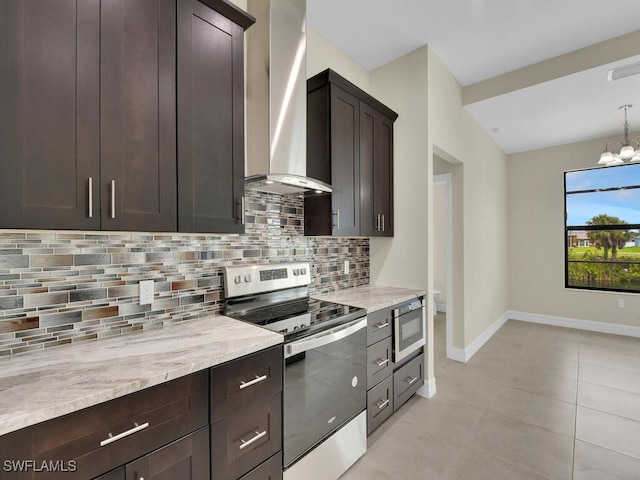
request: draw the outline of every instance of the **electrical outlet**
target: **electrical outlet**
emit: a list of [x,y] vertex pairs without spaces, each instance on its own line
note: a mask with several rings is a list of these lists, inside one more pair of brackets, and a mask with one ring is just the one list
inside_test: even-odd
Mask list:
[[344,274],[349,274],[350,268],[349,260],[345,260],[344,263]]
[[152,304],[154,296],[154,280],[145,280],[139,282],[139,304],[141,305]]
[[617,300],[617,304],[619,308],[624,308],[624,299],[620,298]]

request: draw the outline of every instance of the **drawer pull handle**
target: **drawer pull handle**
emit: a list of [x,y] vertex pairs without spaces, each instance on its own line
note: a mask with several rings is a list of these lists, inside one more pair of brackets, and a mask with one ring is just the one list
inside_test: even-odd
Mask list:
[[100,446],[105,446],[109,444],[119,440],[125,437],[140,431],[149,427],[149,423],[147,422],[139,426],[137,423],[134,423],[135,427],[131,429],[114,436],[110,432],[108,438],[100,442]]
[[266,375],[258,376],[256,375],[254,379],[250,381],[247,382],[243,381],[240,382],[240,389],[243,389],[251,386],[261,382],[267,379],[267,375],[265,374]]
[[379,323],[374,326],[378,329],[381,329],[386,327],[389,326],[389,322],[388,321],[384,323]]
[[383,401],[381,400],[376,403],[376,404],[379,410],[381,410],[388,406],[391,400],[387,399]]
[[254,432],[256,435],[249,440],[247,441],[240,439],[241,442],[240,449],[243,449],[248,446],[265,436],[266,436],[267,432],[266,430],[259,432],[256,429]]
[[415,377],[413,378],[409,377],[405,380],[410,384],[408,385],[411,385],[416,382],[419,378],[420,377]]
[[388,358],[384,360],[380,359],[375,362],[379,367],[382,367],[388,364],[389,363],[389,359]]

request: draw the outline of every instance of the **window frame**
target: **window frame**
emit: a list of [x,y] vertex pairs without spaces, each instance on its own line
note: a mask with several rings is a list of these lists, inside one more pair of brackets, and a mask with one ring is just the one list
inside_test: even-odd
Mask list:
[[[567,191],[567,174],[591,170],[608,170],[627,167],[635,165],[640,170],[640,163],[635,163],[609,167],[605,166],[565,171],[563,175],[564,227],[564,266],[565,288],[583,290],[587,290],[609,292],[640,293],[640,274],[637,285],[633,289],[625,288],[608,287],[600,285],[575,285],[569,283],[569,266],[571,262],[609,264],[621,265],[626,264],[640,265],[640,253],[638,261],[634,262],[626,262],[607,260],[585,260],[583,261],[569,260],[569,252],[570,232],[583,231],[608,231],[619,230],[638,231],[638,236],[640,236],[640,223],[632,224],[600,225],[568,225],[567,199],[569,195],[603,192],[608,192],[628,190],[640,190],[640,183],[637,185],[627,185],[620,187],[610,187]],[[594,216],[599,214],[602,212],[594,212]]]

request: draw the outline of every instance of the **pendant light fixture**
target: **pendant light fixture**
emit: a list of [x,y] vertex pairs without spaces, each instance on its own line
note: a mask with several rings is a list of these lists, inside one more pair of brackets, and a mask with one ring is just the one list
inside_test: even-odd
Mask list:
[[[627,118],[627,110],[631,108],[631,104],[619,106],[619,110],[624,110],[624,143],[617,140],[611,141],[607,143],[598,163],[598,165],[610,166],[623,165],[626,161],[635,162],[640,162],[640,134],[629,140],[629,126]],[[616,148],[620,149],[616,152]]]

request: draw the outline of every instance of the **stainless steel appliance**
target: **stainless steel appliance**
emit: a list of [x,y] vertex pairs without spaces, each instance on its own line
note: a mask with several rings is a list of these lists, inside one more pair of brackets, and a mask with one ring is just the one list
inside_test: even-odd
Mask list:
[[425,303],[424,299],[418,299],[401,305],[392,310],[393,320],[393,361],[396,363],[412,354],[426,343],[426,326]]
[[309,298],[308,286],[311,282],[310,265],[306,263],[277,264],[225,267],[226,316],[250,322],[284,334],[284,352],[285,362],[283,398],[283,463],[285,479],[335,480],[366,452],[366,310],[358,308]]

